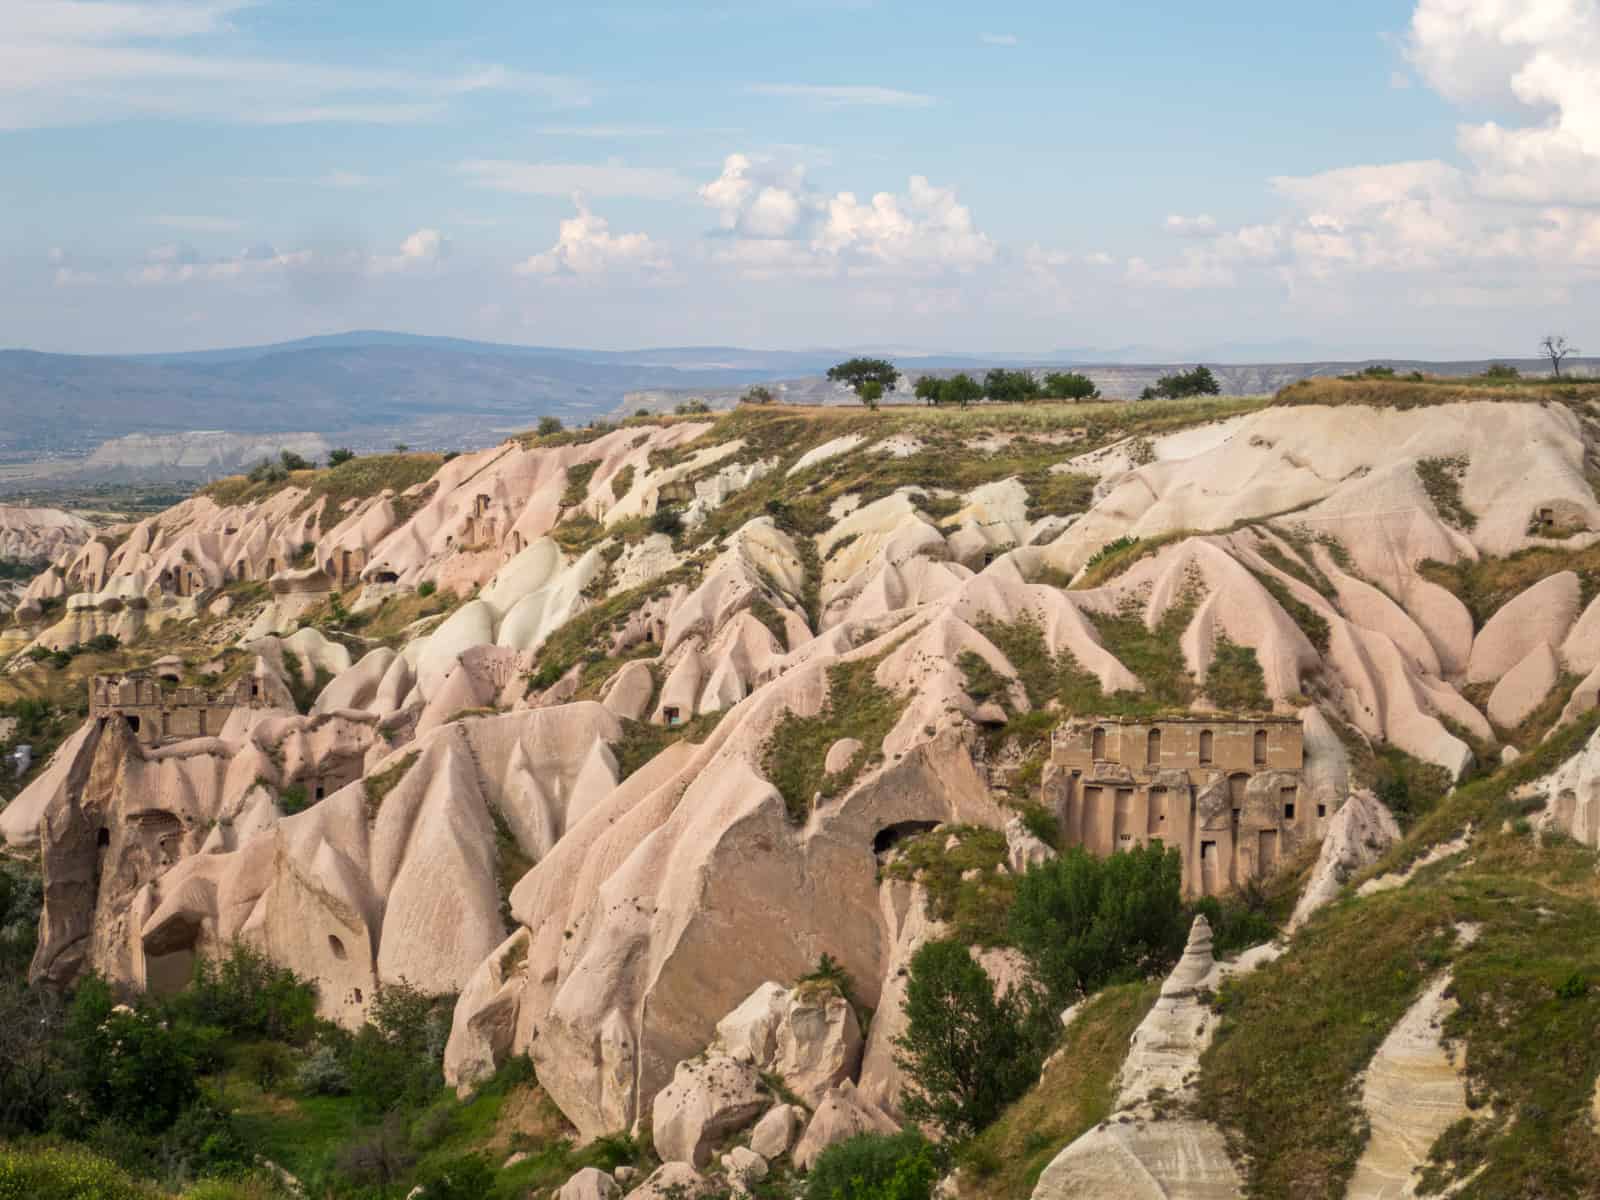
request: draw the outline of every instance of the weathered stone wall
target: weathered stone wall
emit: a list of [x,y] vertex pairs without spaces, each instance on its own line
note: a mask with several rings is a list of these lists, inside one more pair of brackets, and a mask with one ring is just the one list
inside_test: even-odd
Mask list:
[[196,687],[166,686],[156,677],[140,674],[94,676],[89,683],[90,719],[120,717],[140,744],[151,746],[170,740],[218,735],[234,708],[259,702],[259,681],[253,676],[244,677],[224,692],[213,694]]
[[1297,720],[1278,718],[1249,721],[1176,718],[1156,721],[1091,720],[1070,722],[1056,732],[1044,783],[1044,801],[1056,814],[1065,842],[1104,855],[1159,841],[1182,854],[1184,891],[1191,895],[1219,894],[1271,873],[1308,841],[1317,838],[1330,812],[1302,798],[1303,733]]

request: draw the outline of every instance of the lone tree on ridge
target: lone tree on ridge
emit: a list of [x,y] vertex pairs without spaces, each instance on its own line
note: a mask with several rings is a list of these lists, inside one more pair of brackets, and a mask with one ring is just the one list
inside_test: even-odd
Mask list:
[[1540,343],[1542,352],[1550,361],[1554,375],[1558,378],[1561,376],[1561,363],[1568,355],[1576,352],[1576,348],[1569,345],[1565,336],[1561,335],[1550,334],[1545,336]]
[[852,389],[867,407],[876,408],[878,401],[886,391],[894,387],[899,378],[899,373],[892,363],[884,359],[857,357],[838,364],[828,370],[827,377],[831,382],[843,382]]

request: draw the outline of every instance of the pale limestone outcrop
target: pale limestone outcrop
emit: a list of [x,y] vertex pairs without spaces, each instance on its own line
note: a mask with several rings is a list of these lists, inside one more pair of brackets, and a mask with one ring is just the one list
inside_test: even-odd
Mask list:
[[[1219,443],[1201,444],[1186,458],[1158,461],[1105,481],[1105,494],[1049,549],[1056,566],[1076,572],[1098,548],[1125,535],[1148,537],[1181,529],[1216,530],[1246,519],[1297,510],[1280,520],[1335,537],[1348,548],[1361,575],[1402,597],[1402,578],[1425,557],[1451,562],[1465,553],[1507,554],[1529,543],[1528,517],[1553,499],[1572,502],[1591,526],[1600,526],[1600,509],[1583,476],[1584,434],[1577,416],[1548,407],[1477,402],[1403,411],[1355,406],[1272,406],[1243,418]],[[1426,457],[1462,458],[1467,465],[1460,483],[1464,504],[1480,518],[1469,536],[1443,524],[1416,475],[1415,462]]]
[[1049,861],[1057,856],[1053,849],[1030,832],[1021,817],[1013,817],[1007,822],[1004,830],[1007,844],[1007,865],[1014,874],[1022,874],[1030,867]]
[[766,1159],[751,1148],[737,1146],[720,1158],[724,1176],[731,1184],[736,1194],[744,1195],[749,1193],[751,1185],[765,1179],[769,1172],[769,1165]]
[[1476,683],[1500,680],[1538,647],[1562,644],[1578,614],[1580,583],[1576,573],[1563,571],[1544,578],[1502,606],[1485,624],[1474,640],[1466,674],[1469,682]]
[[792,476],[830,459],[853,451],[867,440],[863,435],[849,434],[825,442],[804,453],[788,470],[788,475]]
[[815,1106],[829,1089],[854,1077],[859,1066],[863,1042],[859,1023],[852,1005],[834,986],[801,985],[791,993],[789,1005],[777,1027],[772,1068],[804,1103]]
[[1315,865],[1290,919],[1289,931],[1297,929],[1319,909],[1333,900],[1351,877],[1377,861],[1401,836],[1399,826],[1387,808],[1369,790],[1361,789],[1352,793],[1330,821]]
[[[616,767],[605,742],[620,733],[614,718],[596,703],[486,717],[444,727],[368,768],[369,776],[395,776],[378,800],[358,781],[227,852],[182,859],[162,879],[158,899],[128,933],[136,955],[180,956],[215,951],[237,935],[320,981],[322,1015],[347,1023],[360,1022],[376,985],[403,980],[433,992],[465,992],[472,1000],[452,1047],[456,1070],[468,1074],[504,1055],[516,1020],[527,941],[526,930],[505,943],[496,878],[495,814],[530,857],[541,854],[616,781]],[[254,765],[235,761],[229,772],[251,771]]]
[[718,1140],[751,1124],[771,1102],[754,1067],[727,1057],[715,1056],[679,1063],[671,1082],[656,1095],[653,1106],[652,1131],[654,1146],[663,1159],[704,1167],[711,1161],[711,1148]]
[[1517,793],[1518,798],[1545,797],[1546,806],[1540,818],[1540,825],[1556,829],[1591,847],[1600,846],[1600,732],[1596,732],[1579,751],[1548,775],[1524,785]]
[[712,1190],[710,1182],[686,1162],[671,1161],[665,1163],[650,1175],[641,1183],[626,1194],[625,1200],[690,1200],[706,1194]]
[[1560,645],[1560,656],[1565,669],[1577,674],[1586,675],[1600,668],[1600,594],[1590,601],[1581,614],[1574,622]]
[[1503,675],[1490,694],[1486,707],[1487,714],[1493,723],[1501,729],[1514,729],[1544,701],[1558,681],[1561,669],[1554,650],[1549,642],[1540,642],[1515,666]]
[[769,1162],[787,1153],[809,1114],[803,1109],[795,1105],[780,1103],[772,1108],[753,1126],[750,1137],[750,1148]]
[[1280,952],[1272,946],[1258,947],[1231,964],[1216,964],[1212,954],[1211,931],[1203,916],[1195,921],[1182,959],[1164,983],[1155,1006],[1136,1030],[1119,1077],[1113,1116],[1070,1143],[1043,1171],[1033,1192],[1034,1200],[1156,1200],[1169,1196],[1191,1200],[1234,1200],[1243,1195],[1243,1182],[1228,1153],[1222,1132],[1207,1122],[1185,1115],[1169,1116],[1157,1110],[1155,1100],[1182,1113],[1192,1097],[1200,1056],[1213,1038],[1217,1018],[1201,994],[1215,989],[1226,975],[1246,972]]
[[809,1170],[824,1149],[861,1133],[892,1133],[898,1131],[895,1123],[861,1098],[852,1083],[844,1082],[832,1088],[821,1098],[792,1154],[792,1161],[798,1169]]
[[1346,1191],[1347,1200],[1403,1200],[1417,1195],[1418,1173],[1429,1163],[1429,1150],[1443,1131],[1469,1114],[1463,1065],[1443,1043],[1443,1024],[1458,1006],[1451,993],[1452,976],[1447,972],[1435,979],[1389,1032],[1371,1060],[1364,1077],[1361,1104],[1371,1132]]
[[717,1024],[715,1036],[707,1052],[722,1055],[765,1069],[770,1066],[777,1052],[777,1032],[792,1004],[791,990],[776,982],[768,981],[759,986],[752,994]]
[[846,769],[863,748],[863,744],[858,738],[846,737],[834,742],[829,748],[824,761],[824,771],[829,774],[835,774]]
[[594,1167],[585,1167],[576,1172],[556,1193],[557,1200],[614,1200],[621,1195],[621,1188],[612,1176]]

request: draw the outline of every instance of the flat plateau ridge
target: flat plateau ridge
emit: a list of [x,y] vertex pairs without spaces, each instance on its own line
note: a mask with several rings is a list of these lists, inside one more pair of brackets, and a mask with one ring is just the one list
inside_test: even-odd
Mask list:
[[[722,1170],[708,1148],[741,1128],[801,1166],[833,1140],[901,1123],[905,1083],[894,1051],[909,956],[941,931],[919,879],[891,870],[902,837],[975,828],[1005,831],[1009,874],[1054,854],[1018,821],[1018,806],[1050,805],[1048,748],[996,733],[1029,711],[1094,718],[1038,686],[1040,661],[1084,695],[1147,715],[1298,721],[1301,841],[1281,854],[1304,878],[1293,936],[1241,963],[1217,964],[1202,928],[1134,1038],[1107,1124],[1065,1144],[1038,1184],[1041,1196],[1233,1196],[1260,1186],[1239,1132],[1187,1108],[1215,1030],[1208,998],[1226,980],[1291,967],[1329,926],[1318,912],[1403,837],[1363,773],[1387,751],[1454,781],[1587,719],[1600,691],[1600,607],[1589,557],[1600,536],[1597,424],[1586,400],[1451,390],[1432,403],[1393,405],[1328,384],[1327,401],[1058,406],[973,413],[748,410],[507,442],[449,458],[386,455],[272,484],[227,483],[111,535],[62,545],[18,606],[7,648],[63,650],[109,634],[146,657],[93,686],[91,715],[0,817],[0,836],[44,863],[45,907],[34,977],[63,984],[92,969],[130,988],[172,988],[200,955],[242,938],[317,983],[322,1016],[355,1027],[386,982],[459,995],[444,1064],[449,1082],[468,1090],[514,1054],[531,1054],[542,1086],[584,1139],[653,1122],[657,1152],[695,1186]],[[1444,991],[1428,990],[1364,1075],[1378,1136],[1348,1195],[1409,1195],[1434,1139],[1458,1117],[1459,1057],[1439,1056]],[[1600,841],[1600,750],[1589,749],[1542,820],[1591,846]],[[1492,608],[1447,582],[1507,561],[1549,563]],[[871,1022],[793,985],[826,953],[843,965]],[[788,1112],[749,1081],[777,1074],[803,1103]],[[998,979],[1015,978],[1016,956],[990,949],[982,961]],[[1428,1098],[1409,1133],[1406,1089],[1414,1078]],[[1389,904],[1400,887],[1340,907]]]

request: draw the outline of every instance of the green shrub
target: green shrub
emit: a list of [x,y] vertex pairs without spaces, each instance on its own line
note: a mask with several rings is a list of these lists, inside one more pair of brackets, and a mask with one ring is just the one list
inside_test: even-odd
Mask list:
[[1051,861],[1032,867],[1019,879],[1009,919],[1012,939],[1029,961],[1057,1008],[1110,983],[1131,981],[1167,967],[1181,951],[1187,931],[1181,894],[1181,855],[1158,842],[1099,858],[1076,846]]
[[416,594],[421,598],[428,598],[435,594],[437,587],[436,583],[430,579],[422,582],[416,587]]
[[291,968],[278,966],[260,952],[241,942],[235,942],[223,957],[215,960],[202,956],[196,962],[191,986],[168,1001],[169,1010],[179,1019],[221,1029],[234,1038],[258,1038],[289,1042],[304,1042],[315,1025],[317,994],[315,985],[299,977]]
[[893,1134],[862,1133],[826,1148],[814,1162],[805,1183],[804,1200],[928,1200],[941,1172],[941,1158],[936,1148],[915,1129]]
[[419,1174],[419,1190],[412,1193],[419,1200],[479,1200],[491,1194],[495,1178],[495,1171],[480,1155],[470,1154],[450,1159],[436,1165],[424,1167]]
[[1233,642],[1226,634],[1219,633],[1205,679],[1204,691],[1222,711],[1244,713],[1270,711],[1271,704],[1266,692],[1264,674],[1253,648]]
[[165,1022],[156,1012],[116,1005],[109,985],[97,975],[83,980],[73,1001],[66,1029],[71,1087],[89,1118],[109,1118],[132,1131],[153,1134],[168,1128],[197,1098],[200,1048],[193,1030],[185,1024]]
[[0,1148],[0,1200],[150,1200],[154,1193],[137,1184],[119,1167],[107,1160],[79,1148]]
[[430,996],[406,983],[384,985],[374,998],[369,1019],[353,1039],[349,1052],[349,1074],[352,1094],[367,1112],[384,1112],[423,1103],[443,1086],[442,1063],[444,1042],[448,1032],[449,1013],[437,997]]

